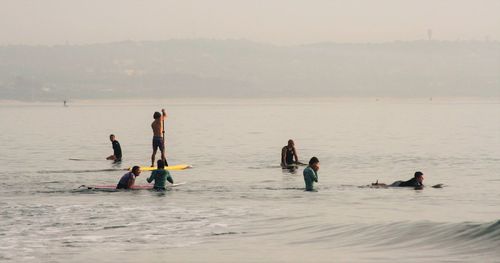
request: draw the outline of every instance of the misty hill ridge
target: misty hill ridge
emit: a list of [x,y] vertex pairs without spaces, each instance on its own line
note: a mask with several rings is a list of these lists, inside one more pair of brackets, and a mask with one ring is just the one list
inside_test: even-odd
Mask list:
[[169,97],[209,96],[232,97],[311,96],[500,96],[500,42],[446,42],[430,41],[396,42],[373,44],[349,44],[327,43],[283,47],[242,40],[173,40],[154,42],[135,42],[129,41],[105,44],[44,46],[0,46],[0,99],[37,100],[86,99],[92,98]]

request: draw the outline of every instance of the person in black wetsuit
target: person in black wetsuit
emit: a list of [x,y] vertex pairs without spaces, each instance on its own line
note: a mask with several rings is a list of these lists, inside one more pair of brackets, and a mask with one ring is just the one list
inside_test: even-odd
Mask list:
[[424,181],[423,173],[419,171],[416,171],[413,178],[407,181],[397,181],[391,184],[390,186],[393,187],[406,187],[423,188],[423,179]]
[[114,153],[106,158],[108,160],[112,160],[115,162],[120,162],[122,158],[122,153],[120,143],[115,139],[115,135],[111,134],[109,138],[112,143],[112,145]]
[[288,144],[282,148],[281,159],[281,167],[283,168],[287,168],[292,165],[295,164],[300,164],[298,157],[297,152],[294,145],[294,141],[290,139],[289,141],[288,139]]
[[[407,181],[396,181],[392,184],[388,185],[384,183],[379,183],[378,180],[374,183],[371,184],[371,187],[377,188],[398,187],[412,187],[416,190],[420,190],[424,188],[423,182],[424,178],[423,173],[419,171],[416,171],[413,178]],[[445,185],[441,183],[431,186],[433,188],[441,188],[445,187]]]

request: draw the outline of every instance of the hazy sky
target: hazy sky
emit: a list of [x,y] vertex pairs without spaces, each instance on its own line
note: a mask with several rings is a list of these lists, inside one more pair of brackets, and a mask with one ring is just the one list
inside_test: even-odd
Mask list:
[[251,40],[285,45],[326,41],[345,42],[379,42],[384,41],[425,39],[429,28],[433,30],[433,38],[442,40],[471,39],[483,40],[487,37],[493,40],[500,40],[500,0],[0,0],[0,44],[59,44],[68,43],[75,44],[129,40],[164,40],[176,38],[243,38]]

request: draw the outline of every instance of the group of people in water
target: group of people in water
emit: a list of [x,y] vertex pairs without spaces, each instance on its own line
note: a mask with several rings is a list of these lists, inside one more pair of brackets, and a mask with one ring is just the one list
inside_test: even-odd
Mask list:
[[[157,161],[157,165],[156,170],[153,170],[149,178],[146,179],[148,183],[154,182],[153,190],[165,190],[166,180],[172,184],[174,183],[173,179],[168,170],[164,169],[168,164],[165,152],[165,134],[164,123],[167,118],[166,110],[162,108],[161,112],[154,112],[153,117],[154,121],[150,124],[153,132],[152,147],[153,150],[151,158],[151,167],[155,167],[155,161],[158,148],[161,154],[161,159]],[[132,169],[121,177],[116,187],[118,189],[130,189],[134,186],[136,178],[142,173],[140,166],[134,166]],[[108,160],[112,160],[116,163],[122,161],[122,152],[120,144],[113,133],[109,137],[112,144],[113,154],[105,158]]]
[[[152,171],[150,177],[145,180],[149,183],[151,183],[154,181],[153,189],[158,191],[162,191],[166,190],[166,181],[174,185],[173,179],[168,170],[165,170],[164,160],[157,160],[157,169]],[[136,178],[141,174],[140,166],[133,166],[131,171],[123,175],[117,185],[116,189],[130,189],[134,186]]]
[[[156,170],[153,170],[150,176],[147,180],[148,184],[154,181],[153,189],[158,190],[165,190],[166,181],[174,183],[173,179],[168,170],[164,169],[168,164],[165,152],[165,132],[164,123],[167,118],[166,110],[162,108],[161,113],[156,111],[153,115],[154,120],[151,124],[153,135],[152,144],[153,152],[151,158],[151,167],[154,167],[156,154],[159,148],[161,155],[161,159],[157,161],[157,165]],[[300,162],[298,156],[294,141],[290,139],[287,144],[282,148],[281,155],[281,167],[284,169],[297,169],[297,167],[302,165],[306,166],[303,171],[304,182],[306,191],[315,191],[314,184],[318,182],[318,172],[320,167],[320,163],[318,157],[312,157],[307,164]],[[423,172],[417,171],[412,179],[405,181],[397,181],[389,185],[376,182],[371,185],[375,187],[413,187],[416,189],[423,189]],[[134,186],[136,178],[141,174],[141,170],[139,166],[134,166],[130,171],[122,176],[117,185],[116,189],[129,189]],[[113,154],[105,158],[119,163],[122,159],[122,154],[121,147],[114,134],[111,134],[109,138],[112,144]]]
[[[168,167],[168,163],[166,159],[165,148],[165,134],[164,123],[167,118],[167,115],[165,109],[161,109],[162,113],[156,111],[153,115],[154,120],[151,124],[151,126],[153,133],[152,145],[153,151],[151,158],[151,167],[154,167],[156,154],[159,148],[161,154],[161,160],[163,160],[164,165]],[[120,144],[116,139],[116,135],[112,134],[109,137],[112,144],[113,151],[113,155],[108,156],[106,159],[108,160],[112,160],[116,163],[121,162],[122,158],[122,152]]]
[[[307,165],[299,161],[294,141],[292,139],[288,140],[288,144],[283,147],[281,153],[281,167],[284,169],[289,169],[294,170],[300,165]],[[318,172],[320,167],[320,163],[318,157],[312,157],[306,167],[303,171],[303,175],[305,184],[305,191],[314,191],[314,183],[318,181]],[[422,172],[418,171],[414,173],[414,177],[406,181],[396,181],[389,185],[382,183],[378,183],[378,181],[372,184],[372,186],[377,187],[412,187],[416,189],[422,189],[424,185],[423,184],[424,177]]]

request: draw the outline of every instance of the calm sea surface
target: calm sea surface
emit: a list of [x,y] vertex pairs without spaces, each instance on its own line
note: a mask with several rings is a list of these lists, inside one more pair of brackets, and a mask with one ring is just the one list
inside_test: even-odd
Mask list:
[[[500,101],[471,99],[398,100],[352,99],[294,99],[260,100],[174,99],[151,101],[124,101],[70,102],[68,108],[58,104],[0,104],[0,262],[346,262],[500,262]],[[112,192],[78,189],[82,185],[116,184],[126,168],[133,165],[149,165],[152,133],[150,126],[153,112],[164,107],[169,111],[166,134],[169,164],[191,164],[193,169],[172,172],[175,181],[187,183],[163,193],[144,190]],[[318,192],[304,192],[302,169],[292,172],[279,169],[280,150],[290,138],[295,140],[300,160],[306,162],[314,155],[320,159]],[[421,191],[410,189],[375,189],[363,187],[377,180],[388,183],[410,179],[417,169],[425,173],[425,185],[446,184],[442,189],[426,188]],[[122,146],[124,161],[116,166],[103,158],[113,153],[107,136],[114,132]],[[137,181],[143,185],[149,173],[143,172]]]

